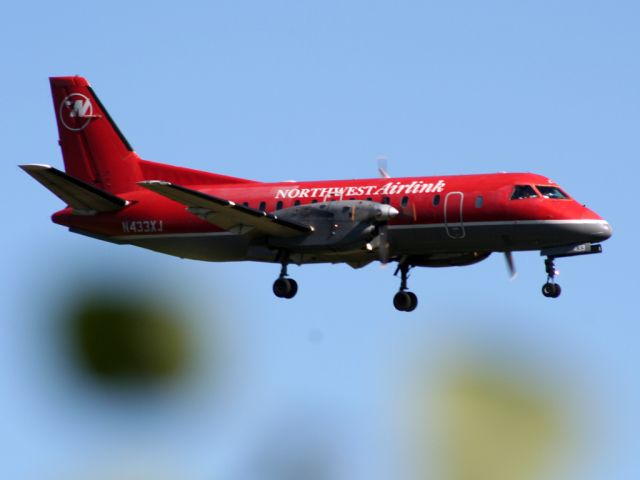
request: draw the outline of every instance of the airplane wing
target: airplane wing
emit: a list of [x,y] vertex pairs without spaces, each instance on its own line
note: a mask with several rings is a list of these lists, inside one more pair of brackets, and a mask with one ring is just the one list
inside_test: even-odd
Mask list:
[[264,234],[283,237],[291,237],[313,232],[312,226],[286,220],[265,212],[240,205],[232,201],[210,195],[178,185],[163,181],[152,180],[139,182],[141,186],[182,204],[186,206],[188,211],[209,222],[223,229],[240,234],[246,233],[254,229]]
[[126,200],[94,186],[47,165],[32,164],[30,165],[20,165],[21,168],[62,200],[78,214],[91,215],[100,212],[109,212],[121,209],[128,204]]

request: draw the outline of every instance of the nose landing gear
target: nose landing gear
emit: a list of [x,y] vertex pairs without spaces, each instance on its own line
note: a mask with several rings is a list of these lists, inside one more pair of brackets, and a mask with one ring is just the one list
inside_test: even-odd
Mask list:
[[556,258],[568,257],[581,255],[601,253],[603,248],[598,244],[585,243],[558,247],[546,248],[541,250],[540,254],[547,257],[545,261],[545,268],[547,275],[547,281],[542,288],[542,294],[546,297],[551,298],[555,298],[559,297],[561,293],[561,286],[555,282],[555,278],[559,273],[555,266],[554,262]]
[[560,296],[561,292],[561,288],[559,284],[555,283],[555,278],[560,272],[556,269],[554,261],[555,257],[549,256],[545,261],[545,268],[547,275],[547,282],[543,285],[542,289],[542,293],[545,297],[552,298],[556,298]]
[[555,266],[554,261],[554,257],[550,256],[545,261],[545,268],[547,275],[547,281],[542,287],[542,293],[545,297],[552,298],[556,298],[560,296],[561,292],[561,288],[559,284],[555,283],[555,278],[559,273]]
[[401,261],[396,270],[395,275],[397,275],[399,271],[401,275],[401,283],[399,291],[394,295],[393,302],[395,308],[400,311],[411,312],[417,307],[418,299],[414,293],[408,290],[407,283],[408,273],[411,266],[407,263]]
[[288,255],[283,255],[281,271],[279,277],[273,282],[273,293],[279,298],[291,299],[295,296],[298,290],[297,282],[293,279],[288,277],[287,269],[288,265]]

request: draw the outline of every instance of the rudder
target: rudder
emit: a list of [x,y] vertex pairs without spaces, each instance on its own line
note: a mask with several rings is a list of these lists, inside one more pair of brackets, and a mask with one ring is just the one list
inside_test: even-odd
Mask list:
[[66,173],[72,176],[109,192],[118,193],[137,189],[137,182],[143,180],[138,156],[117,127],[85,78],[78,76],[72,77],[51,77],[50,81],[59,134],[59,141],[62,151]]

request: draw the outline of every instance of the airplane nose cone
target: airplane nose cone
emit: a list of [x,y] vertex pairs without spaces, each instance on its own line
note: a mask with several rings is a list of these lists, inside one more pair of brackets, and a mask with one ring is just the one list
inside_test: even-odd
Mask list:
[[612,236],[613,230],[611,226],[608,222],[603,223],[602,240],[606,240]]
[[610,224],[604,220],[600,220],[585,226],[592,241],[602,241],[606,240],[611,237],[613,232]]
[[595,212],[583,206],[583,213],[580,219],[584,222],[581,226],[581,228],[585,234],[589,237],[588,241],[597,242],[606,240],[612,236],[613,230],[610,224],[602,217]]

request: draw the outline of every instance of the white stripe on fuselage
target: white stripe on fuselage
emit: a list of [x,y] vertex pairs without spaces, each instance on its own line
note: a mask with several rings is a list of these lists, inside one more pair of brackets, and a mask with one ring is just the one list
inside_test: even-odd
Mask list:
[[221,232],[197,232],[175,233],[144,234],[136,235],[127,235],[108,237],[117,240],[133,240],[146,239],[161,238],[165,239],[172,238],[196,238],[200,237],[223,236],[236,236],[238,235],[227,231],[223,231]]
[[[464,227],[495,226],[528,225],[560,225],[564,224],[571,225],[587,225],[600,224],[604,226],[609,224],[606,220],[594,219],[570,219],[568,220],[523,220],[501,221],[489,221],[461,222]],[[227,231],[221,232],[204,232],[182,233],[165,233],[115,236],[110,238],[127,241],[132,240],[149,239],[160,238],[164,239],[175,238],[191,238],[228,235],[238,235]],[[446,223],[435,223],[432,224],[389,225],[390,230],[414,229],[437,228],[446,228]]]
[[[560,225],[564,224],[573,225],[588,225],[597,224],[608,225],[607,220],[585,219],[580,219],[576,220],[524,220],[502,221],[453,222],[456,224],[461,223],[464,227],[487,226],[500,226],[523,225]],[[390,225],[389,228],[394,229],[427,228],[444,228],[448,224],[442,223],[435,224],[421,224],[399,225]]]

